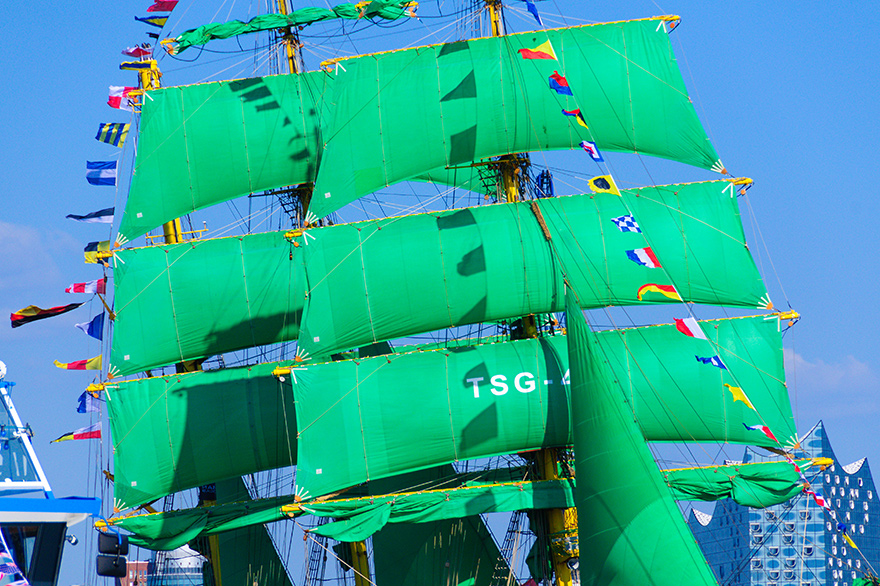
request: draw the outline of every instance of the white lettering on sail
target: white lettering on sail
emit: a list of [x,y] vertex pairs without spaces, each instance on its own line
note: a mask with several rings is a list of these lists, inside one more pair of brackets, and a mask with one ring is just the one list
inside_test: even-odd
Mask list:
[[493,386],[491,392],[496,395],[503,395],[508,392],[509,388],[506,382],[508,378],[503,375],[495,375],[490,379]]
[[478,378],[474,378],[466,379],[466,382],[473,384],[474,398],[479,398],[479,382],[484,380],[484,377],[480,377]]
[[[534,380],[534,376],[528,372],[522,372],[516,376],[514,380],[514,384],[517,390],[523,393],[527,393],[531,392],[536,389],[536,384]],[[521,381],[527,377],[528,381],[523,385]]]

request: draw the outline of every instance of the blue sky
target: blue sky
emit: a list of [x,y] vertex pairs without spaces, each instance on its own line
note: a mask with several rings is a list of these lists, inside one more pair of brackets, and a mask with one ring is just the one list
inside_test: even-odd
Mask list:
[[[672,42],[696,107],[724,163],[733,174],[752,177],[756,182],[743,213],[751,246],[777,307],[788,302],[804,316],[786,335],[787,375],[799,429],[805,431],[822,418],[839,457],[846,463],[865,456],[880,464],[880,444],[876,439],[880,384],[880,332],[877,325],[878,233],[874,220],[880,213],[873,177],[880,145],[876,96],[880,86],[880,50],[876,41],[877,6],[858,3],[843,9],[822,2],[778,3],[752,2],[640,1],[597,3],[549,0],[538,4],[549,27],[563,22],[552,14],[564,14],[569,24],[675,14],[683,16],[682,26],[672,34]],[[84,244],[111,236],[106,226],[81,224],[65,219],[67,213],[81,214],[124,203],[125,190],[90,186],[84,179],[84,161],[114,158],[120,151],[93,140],[99,122],[125,122],[128,115],[105,106],[108,85],[134,85],[134,73],[118,71],[121,48],[145,40],[146,27],[132,18],[145,15],[150,2],[124,3],[99,0],[63,12],[44,4],[11,4],[2,60],[6,82],[0,97],[5,124],[0,145],[4,181],[0,227],[0,306],[3,316],[32,303],[46,308],[88,298],[63,293],[68,284],[100,277],[100,268],[81,262]],[[8,365],[19,413],[34,427],[36,447],[57,495],[96,494],[95,472],[109,466],[110,449],[89,441],[48,445],[49,440],[89,423],[89,417],[75,413],[76,398],[92,379],[91,374],[56,370],[52,360],[67,362],[98,355],[101,345],[72,327],[102,310],[96,299],[73,313],[16,329],[0,328],[0,359]],[[610,160],[621,186],[715,178],[707,172],[620,155]],[[198,81],[226,68],[220,79],[250,75],[254,62],[211,57],[188,65],[165,58],[160,63],[166,85]],[[259,3],[226,3],[221,11],[204,0],[182,0],[168,25],[173,33],[214,20],[250,17],[260,10]],[[426,35],[430,21],[391,29],[392,35],[367,34],[355,47],[361,51],[391,48],[388,43],[411,42]],[[93,570],[81,544],[67,554],[60,584],[82,583]],[[532,28],[518,1],[510,0],[516,10],[507,12],[514,31]],[[411,38],[396,34],[410,26]],[[131,150],[126,148],[123,166],[130,162]],[[76,531],[82,538],[87,532],[83,523]]]

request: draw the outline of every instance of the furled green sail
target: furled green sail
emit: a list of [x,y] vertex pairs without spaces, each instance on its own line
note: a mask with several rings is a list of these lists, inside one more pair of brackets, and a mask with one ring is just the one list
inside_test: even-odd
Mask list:
[[[373,478],[455,460],[523,450],[532,447],[570,445],[568,388],[560,383],[567,368],[563,337],[405,354],[312,366],[294,371],[281,382],[269,374],[276,364],[139,379],[106,386],[114,447],[115,495],[118,508],[136,506],[173,492],[239,475],[295,464],[298,419],[303,440],[319,438],[297,475],[302,483],[319,466],[332,485],[343,487],[364,481],[367,466]],[[782,369],[781,341],[775,321],[759,317],[701,322],[712,344],[684,336],[670,325],[601,333],[600,340],[614,350],[613,368],[620,373],[632,372],[634,400],[642,424],[656,441],[707,441],[718,440],[771,446],[765,435],[742,427],[765,421],[781,440],[795,435]],[[378,426],[360,430],[359,424],[338,438],[337,411],[359,420],[357,400],[360,395],[372,401],[371,416],[379,417]],[[734,381],[745,390],[764,418],[753,417],[721,384]],[[412,416],[397,422],[398,411],[407,414],[428,400],[445,404],[424,414],[424,424],[414,431]],[[717,352],[728,367],[728,372],[695,361],[694,356]],[[424,434],[432,440],[424,453],[411,447],[412,433]],[[352,458],[352,469],[329,468],[323,463],[341,461]],[[295,419],[291,383],[295,378],[300,396]],[[458,399],[454,423],[450,424],[447,400]],[[523,393],[517,390],[535,383],[535,392]],[[165,447],[143,453],[144,444]],[[361,381],[358,394],[350,391],[356,381]],[[332,404],[331,416],[321,415]],[[699,397],[699,403],[689,402],[687,397]],[[479,397],[472,399],[476,381]],[[385,444],[394,450],[383,455]],[[385,398],[397,393],[394,403]]]
[[[723,168],[691,104],[661,19],[657,18],[516,34],[360,56],[342,61],[345,71],[338,72],[334,92],[332,117],[326,131],[326,146],[309,210],[321,217],[362,196],[432,169],[466,164],[479,159],[507,153],[577,148],[582,140],[594,141],[600,150],[631,152],[658,156],[717,171]],[[548,77],[556,71],[567,79],[574,96],[561,96],[548,87]],[[549,42],[557,59],[526,59],[518,51],[535,48]],[[579,110],[588,129],[561,112]]]
[[316,175],[320,152],[320,130],[324,97],[332,86],[333,75],[322,71],[296,75],[281,75],[158,89],[149,92],[142,107],[138,147],[125,212],[121,221],[117,241],[123,244],[170,220],[193,211],[252,192],[312,181]]
[[[524,468],[501,468],[480,473],[448,474],[438,481],[434,473],[428,481],[416,481],[438,468],[433,468],[369,483],[370,496],[336,498],[320,502],[302,503],[293,495],[252,500],[243,497],[217,506],[130,516],[110,520],[113,524],[134,533],[129,539],[137,545],[151,549],[174,549],[198,537],[226,532],[277,521],[290,517],[317,516],[332,518],[340,521],[316,528],[313,532],[336,539],[355,540],[382,534],[390,528],[462,518],[477,513],[535,509],[569,508],[574,506],[574,481],[570,479],[535,481],[524,480]],[[675,499],[712,501],[730,498],[744,506],[763,508],[787,501],[802,490],[797,473],[789,462],[767,462],[669,470],[661,472]],[[804,471],[816,461],[799,458],[796,462]]]
[[331,8],[307,7],[295,10],[288,14],[266,14],[255,17],[246,22],[235,20],[229,22],[208,24],[184,32],[175,39],[175,52],[179,53],[192,46],[207,44],[211,40],[228,38],[239,35],[292,26],[303,26],[327,20],[338,19],[356,20],[363,18],[371,19],[377,17],[388,20],[395,20],[411,14],[405,7],[409,0],[372,0],[362,6],[351,3],[338,4]]
[[622,586],[638,584],[678,584],[716,586],[716,582],[666,485],[632,413],[625,379],[614,373],[596,336],[587,325],[573,292],[569,289],[566,302],[569,356],[571,369],[572,414],[577,490],[578,529],[581,583],[596,586]]
[[[453,461],[572,444],[571,415],[567,379],[568,366],[565,336],[298,367],[293,371],[298,431],[298,485],[312,497],[367,481]],[[598,338],[616,376],[630,381],[627,389],[639,426],[650,441],[726,442],[778,446],[761,433],[746,429],[744,425],[767,424],[783,442],[796,435],[784,378],[780,337],[775,322],[760,317],[700,322],[712,343],[682,335],[673,325],[602,332]],[[736,401],[724,383],[745,389],[757,412]],[[727,366],[727,371],[694,359],[717,353]]]
[[270,374],[275,365],[259,365],[242,368],[191,373],[134,380],[117,385],[105,385],[114,448],[115,506],[120,509],[136,506],[174,492],[262,470],[268,470],[294,464],[296,455],[296,428],[293,398],[289,382],[281,382]]
[[[663,476],[675,499],[713,501],[731,498],[740,505],[753,508],[764,508],[785,502],[797,495],[803,490],[799,475],[792,463],[785,461],[745,464],[732,464],[721,466],[667,470],[663,470]],[[808,459],[799,459],[794,461],[805,472],[815,461]]]
[[[651,289],[637,299],[643,285],[674,286],[683,300],[709,304],[745,307],[763,306],[766,290],[747,248],[732,184],[719,181],[624,190],[622,198],[609,194],[571,196],[407,216],[308,230],[288,239],[279,232],[118,251],[115,275],[115,312],[110,372],[114,375],[139,372],[149,368],[249,347],[299,338],[300,351],[315,357],[370,343],[448,327],[561,310],[563,301],[558,262],[563,262],[586,307],[678,302]],[[653,270],[629,260],[626,251],[650,246],[664,268]],[[613,221],[631,215],[644,232],[624,231]]]

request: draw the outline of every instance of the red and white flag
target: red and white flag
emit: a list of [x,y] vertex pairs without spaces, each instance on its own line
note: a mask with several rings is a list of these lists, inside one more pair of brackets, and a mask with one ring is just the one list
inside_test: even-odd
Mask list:
[[66,293],[106,294],[106,278],[82,283],[75,283],[68,286],[65,290]]
[[154,4],[147,8],[147,12],[171,12],[176,6],[179,0],[155,0]]
[[129,93],[138,88],[123,86],[109,86],[109,94],[108,105],[115,108],[127,111],[132,111],[132,101],[129,97]]
[[147,56],[151,54],[151,47],[147,43],[142,45],[138,45],[133,47],[129,47],[122,51],[122,54],[129,56],[138,58],[140,57]]
[[703,332],[696,319],[692,317],[681,319],[675,318],[675,323],[677,330],[686,335],[700,339],[707,340],[707,338]]

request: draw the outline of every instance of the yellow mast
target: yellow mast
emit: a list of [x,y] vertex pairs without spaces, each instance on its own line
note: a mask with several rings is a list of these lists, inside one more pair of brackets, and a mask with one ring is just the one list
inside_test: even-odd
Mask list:
[[[568,560],[579,555],[576,547],[577,525],[577,511],[573,508],[567,509],[553,509],[546,511],[551,549],[551,559],[555,577],[555,586],[572,586],[572,571],[567,564]],[[507,203],[521,200],[520,183],[523,170],[528,166],[528,156],[511,154],[500,157],[496,164],[502,181],[502,196]],[[559,462],[556,449],[543,449],[538,452],[536,461],[540,478],[546,480],[559,478],[558,468]],[[539,335],[535,315],[528,315],[521,318],[512,328],[511,335],[512,339],[534,338]],[[492,36],[496,37],[504,35],[501,0],[484,0],[488,10]]]

